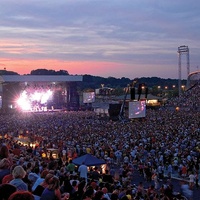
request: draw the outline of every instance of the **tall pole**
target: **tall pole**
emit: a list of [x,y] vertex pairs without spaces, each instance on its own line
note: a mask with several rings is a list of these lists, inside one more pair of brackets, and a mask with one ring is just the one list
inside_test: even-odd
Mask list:
[[123,120],[124,114],[124,108],[126,100],[128,93],[130,90],[130,85],[126,85],[128,86],[125,88],[125,94],[124,99],[121,106],[119,115],[119,119],[122,120]]
[[179,57],[178,66],[179,64],[178,71],[179,75],[178,84],[179,98],[181,94],[181,53],[179,53]]
[[[189,51],[189,47],[187,50],[187,55],[186,53],[187,57],[187,77],[190,73],[190,60]],[[187,90],[189,87],[189,82],[187,82]]]

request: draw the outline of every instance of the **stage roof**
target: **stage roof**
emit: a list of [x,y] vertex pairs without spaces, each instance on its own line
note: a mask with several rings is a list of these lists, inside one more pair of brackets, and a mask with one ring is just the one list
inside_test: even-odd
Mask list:
[[0,83],[7,82],[76,82],[83,81],[83,76],[77,75],[1,75],[0,78]]

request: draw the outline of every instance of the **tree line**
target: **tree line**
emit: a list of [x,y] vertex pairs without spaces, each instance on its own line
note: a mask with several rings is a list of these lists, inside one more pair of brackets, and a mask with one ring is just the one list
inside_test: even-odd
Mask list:
[[[106,87],[115,88],[124,88],[133,83],[133,80],[130,79],[125,77],[120,78],[110,77],[107,78],[98,76],[93,76],[88,74],[85,74],[81,76],[83,76],[83,80],[81,83],[77,83],[80,90],[94,89],[101,88],[102,86]],[[138,87],[139,84],[144,84],[149,88],[154,89],[159,86],[161,88],[167,87],[170,88],[174,87],[178,88],[178,79],[169,79],[171,78],[165,79],[157,77],[140,77],[142,78],[137,78],[137,82],[135,86]],[[59,71],[43,69],[38,69],[30,71],[30,74],[25,74],[28,75],[70,75],[68,71],[66,70],[59,70]],[[0,75],[20,75],[16,72],[4,70],[0,70]],[[182,84],[186,84],[186,80],[182,80]]]

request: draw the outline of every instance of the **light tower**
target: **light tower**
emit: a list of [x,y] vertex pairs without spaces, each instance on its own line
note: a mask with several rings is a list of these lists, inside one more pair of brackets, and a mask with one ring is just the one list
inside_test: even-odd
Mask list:
[[183,45],[183,46],[178,47],[178,59],[179,59],[178,63],[179,67],[178,66],[179,76],[178,86],[179,88],[179,97],[181,94],[181,81],[182,77],[181,76],[181,55],[184,54],[186,55],[187,63],[187,76],[189,75],[190,71],[190,65],[189,54],[189,50],[188,46]]

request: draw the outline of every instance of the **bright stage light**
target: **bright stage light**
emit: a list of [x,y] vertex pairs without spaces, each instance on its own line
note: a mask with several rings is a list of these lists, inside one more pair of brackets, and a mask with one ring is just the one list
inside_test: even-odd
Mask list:
[[18,106],[23,110],[27,110],[25,111],[31,110],[33,109],[33,105],[36,103],[41,104],[46,104],[48,100],[52,97],[53,92],[50,90],[40,92],[36,91],[35,92],[31,94],[32,93],[26,93],[28,92],[24,90],[21,94],[19,99],[17,101]]
[[18,100],[17,101],[18,106],[19,105],[22,110],[31,110],[31,105],[28,99],[27,92],[25,91],[23,91],[20,96]]
[[41,104],[47,103],[47,102],[51,96],[52,95],[52,91],[48,90],[47,92],[42,94],[41,99]]
[[41,97],[42,94],[36,91],[35,93],[34,91],[34,93],[30,95],[30,99],[33,101],[40,101]]

